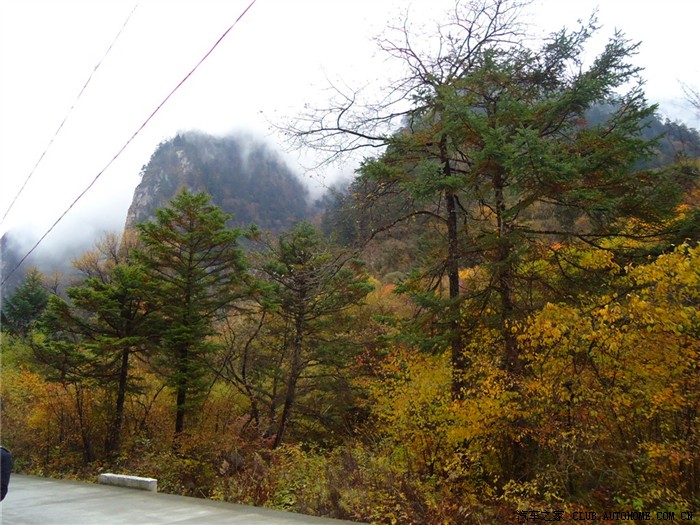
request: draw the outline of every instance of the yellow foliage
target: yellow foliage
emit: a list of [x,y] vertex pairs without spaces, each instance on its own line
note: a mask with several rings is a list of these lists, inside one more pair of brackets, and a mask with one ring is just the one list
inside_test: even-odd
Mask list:
[[[566,486],[577,487],[604,463],[615,472],[615,478],[605,481],[650,506],[690,501],[699,480],[688,475],[700,459],[700,421],[697,408],[700,403],[700,248],[684,245],[648,264],[626,268],[628,294],[582,298],[582,306],[549,304],[530,319],[527,327],[519,337],[530,374],[523,382],[523,389],[532,401],[527,407],[528,417],[543,424],[533,430],[533,436],[552,453],[566,473]],[[654,500],[653,493],[673,500]],[[678,456],[677,450],[684,447],[687,454]],[[639,483],[642,477],[654,483]]]

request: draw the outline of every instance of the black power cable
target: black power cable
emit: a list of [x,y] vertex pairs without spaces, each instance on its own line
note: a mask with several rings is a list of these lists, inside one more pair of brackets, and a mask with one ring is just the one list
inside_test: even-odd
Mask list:
[[82,88],[60,124],[50,140],[48,144],[41,154],[39,158],[10,204],[0,221],[0,225],[4,222],[19,197],[41,162],[50,149],[53,143],[65,124],[73,110],[81,98],[94,75],[110,52],[124,30],[132,16],[138,6],[138,3],[132,10],[126,19],[124,23],[102,57],[98,62],[88,77]]
[[70,211],[77,203],[91,188],[101,176],[122,153],[134,139],[145,127],[172,96],[193,74],[221,42],[232,30],[251,8],[255,4],[257,0],[252,0],[239,16],[224,32],[207,52],[190,71],[170,92],[109,161],[97,174],[87,187],[82,191],[62,214],[58,218],[36,243],[8,273],[2,280],[0,285],[4,285],[11,275],[16,271],[58,224]]

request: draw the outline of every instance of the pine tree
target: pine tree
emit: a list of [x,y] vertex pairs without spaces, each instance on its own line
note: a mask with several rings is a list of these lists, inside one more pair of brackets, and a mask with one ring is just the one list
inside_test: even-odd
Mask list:
[[170,206],[157,210],[156,221],[137,225],[144,250],[137,252],[137,260],[143,265],[146,276],[146,286],[160,325],[158,332],[160,357],[157,361],[158,368],[176,392],[176,414],[175,433],[179,434],[185,429],[185,417],[202,391],[207,366],[204,358],[211,348],[208,338],[212,333],[214,322],[227,314],[227,309],[243,292],[242,282],[245,271],[245,261],[238,243],[240,232],[226,227],[227,216],[217,207],[210,203],[210,198],[204,193],[192,194],[184,190],[171,201]]
[[284,378],[280,413],[276,413],[274,447],[281,444],[299,400],[301,385],[309,392],[319,392],[321,388],[322,379],[331,384],[348,359],[348,346],[344,341],[349,319],[347,312],[353,306],[359,304],[372,288],[362,264],[347,253],[335,249],[326,242],[311,224],[302,222],[289,232],[282,234],[266,255],[261,269],[272,286],[266,298],[273,306],[271,313],[281,321]]
[[109,400],[110,422],[105,442],[105,453],[116,454],[120,451],[127,392],[136,390],[137,378],[133,376],[133,356],[148,354],[148,341],[152,336],[150,322],[152,312],[149,308],[142,269],[130,259],[136,241],[128,233],[123,236],[107,235],[97,243],[95,250],[87,252],[72,263],[85,277],[78,285],[66,289],[67,300],[53,294],[42,318],[42,327],[46,334],[45,340],[35,346],[35,355],[53,369],[51,375],[104,389]]

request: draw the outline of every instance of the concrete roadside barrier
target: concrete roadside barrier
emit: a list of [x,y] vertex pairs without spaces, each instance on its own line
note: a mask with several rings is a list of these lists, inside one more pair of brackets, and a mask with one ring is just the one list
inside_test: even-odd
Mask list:
[[108,473],[98,475],[98,483],[101,484],[119,486],[157,492],[157,479]]
[[[138,525],[146,523],[151,525],[364,525],[355,522],[309,516],[231,503],[142,490],[133,490],[108,485],[13,474],[11,491],[0,506],[1,524],[42,525],[52,524],[89,525]],[[97,474],[92,480],[97,481]]]

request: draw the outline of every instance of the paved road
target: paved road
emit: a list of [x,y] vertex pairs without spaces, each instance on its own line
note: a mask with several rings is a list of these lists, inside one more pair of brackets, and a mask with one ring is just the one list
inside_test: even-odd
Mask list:
[[18,475],[12,474],[8,496],[0,505],[0,523],[7,525],[158,525],[166,524],[189,525],[351,525],[348,521],[318,518],[240,505],[144,491],[135,489]]

